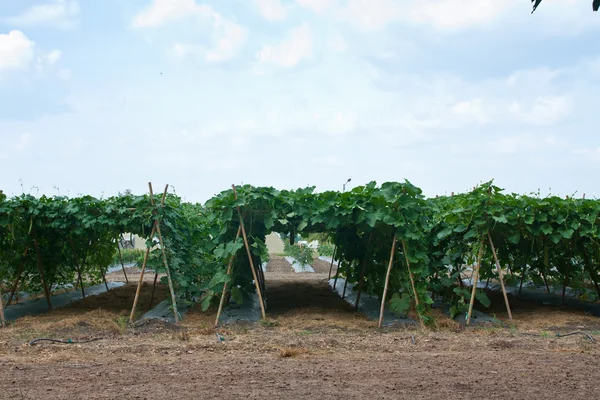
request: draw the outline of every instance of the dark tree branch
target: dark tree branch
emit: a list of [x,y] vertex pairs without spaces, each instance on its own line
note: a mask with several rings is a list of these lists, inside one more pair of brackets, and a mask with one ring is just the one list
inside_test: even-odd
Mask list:
[[[600,8],[600,0],[593,0],[592,4],[592,8],[595,12],[599,10]],[[532,3],[534,3],[532,13],[535,12],[535,11],[542,1],[543,0],[531,0]]]

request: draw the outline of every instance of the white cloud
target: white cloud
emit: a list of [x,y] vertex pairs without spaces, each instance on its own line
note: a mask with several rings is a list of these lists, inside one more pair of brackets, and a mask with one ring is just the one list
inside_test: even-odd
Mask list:
[[339,166],[343,165],[343,162],[341,158],[337,156],[324,156],[322,157],[313,157],[312,160],[313,163],[319,164],[327,166]]
[[215,13],[210,6],[197,4],[195,0],[154,0],[152,4],[145,9],[133,20],[133,28],[147,28],[160,26],[180,19],[194,17],[208,18]]
[[348,50],[349,49],[349,45],[342,35],[338,33],[331,38],[329,42],[329,46],[333,51],[338,52],[344,52]]
[[384,28],[389,24],[400,19],[403,5],[393,0],[349,0],[345,6],[338,10],[338,15],[341,19],[346,20],[361,29],[366,30],[375,30]]
[[491,22],[507,10],[516,4],[516,0],[479,0],[475,1],[469,0],[420,0],[413,3],[410,12],[410,20],[414,22],[431,24],[440,29],[451,29],[464,28],[470,26],[486,24]]
[[289,31],[288,37],[276,45],[264,45],[262,49],[257,53],[256,57],[260,63],[269,64],[279,67],[286,68],[291,68],[296,66],[303,60],[312,56],[313,48],[312,33],[309,25],[305,23]]
[[482,124],[486,123],[489,120],[484,107],[484,102],[482,98],[478,98],[468,101],[462,101],[454,105],[452,108],[453,113],[463,118],[467,121],[473,121]]
[[43,26],[52,27],[60,29],[70,29],[76,26],[76,19],[80,12],[79,2],[76,0],[56,0],[53,2],[34,6],[28,9],[21,14],[13,17],[6,18],[5,22],[11,25],[23,27],[38,26]]
[[562,146],[566,146],[566,143],[557,139],[553,134],[546,134],[536,135],[527,133],[520,135],[503,137],[490,142],[488,146],[488,151],[498,154],[507,155],[523,152],[529,153],[542,150],[553,147]]
[[324,12],[330,9],[337,4],[337,0],[295,0],[297,4],[301,6],[309,9],[319,14]]
[[19,152],[24,151],[30,148],[34,142],[34,138],[30,133],[26,132],[25,132],[21,134],[16,142],[14,142],[13,147],[14,150]]
[[247,37],[247,32],[245,28],[231,21],[224,19],[219,16],[215,16],[215,20],[213,24],[215,31],[213,35],[214,46],[206,52],[205,59],[209,62],[218,62],[227,60],[232,58],[242,46],[246,43]]
[[54,65],[59,59],[63,53],[59,50],[56,49],[52,51],[46,56],[48,62],[50,65]]
[[280,21],[286,19],[287,15],[287,10],[281,2],[280,0],[254,0],[254,3],[257,8],[262,16],[269,21]]
[[582,156],[594,162],[600,163],[600,146],[593,148],[577,148],[573,150],[572,149],[572,153],[578,156]]
[[530,107],[526,107],[520,102],[513,102],[509,108],[509,112],[530,124],[539,126],[552,125],[559,123],[571,115],[572,111],[572,105],[568,98],[561,96],[553,95],[551,96],[540,96],[535,99]]
[[57,78],[58,78],[62,80],[67,80],[71,78],[72,74],[71,70],[63,68],[62,68],[58,70],[56,74]]
[[152,4],[140,13],[133,21],[133,28],[154,28],[180,20],[194,18],[211,22],[213,28],[212,39],[212,48],[193,43],[174,43],[172,48],[176,55],[181,58],[200,55],[205,61],[210,63],[226,61],[234,57],[237,52],[247,41],[247,30],[242,26],[223,17],[209,6],[202,4],[197,4],[195,0],[155,0]]
[[0,34],[0,71],[5,70],[19,70],[26,69],[32,60],[34,55],[34,49],[35,43],[27,38],[27,37],[22,31],[14,30],[6,34]]

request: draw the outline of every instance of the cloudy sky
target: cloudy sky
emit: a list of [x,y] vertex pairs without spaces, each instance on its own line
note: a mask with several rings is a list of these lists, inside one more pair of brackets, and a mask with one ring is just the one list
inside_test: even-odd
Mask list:
[[202,201],[237,182],[288,188],[316,185],[318,190],[339,189],[348,177],[352,185],[408,179],[431,195],[463,191],[490,179],[511,192],[574,193],[600,197],[600,122],[598,118],[600,94],[600,14],[591,12],[591,0],[545,0],[533,16],[528,0],[30,0],[0,0],[0,188],[9,194],[31,193],[111,195],[126,189],[144,193],[150,179],[158,188],[169,182],[187,201]]

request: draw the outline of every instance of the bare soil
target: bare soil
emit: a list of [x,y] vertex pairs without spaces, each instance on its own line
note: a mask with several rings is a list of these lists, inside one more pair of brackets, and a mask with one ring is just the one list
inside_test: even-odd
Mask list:
[[[41,316],[22,318],[0,332],[0,399],[199,399],[279,398],[360,399],[391,399],[404,398],[427,399],[517,399],[540,398],[562,399],[597,398],[600,387],[600,344],[600,326],[597,319],[583,313],[539,307],[530,304],[514,307],[514,325],[459,328],[439,315],[439,329],[421,329],[417,327],[377,328],[375,322],[356,312],[328,288],[326,272],[305,274],[277,271],[276,265],[270,265],[265,275],[268,290],[269,318],[261,323],[241,323],[213,328],[215,312],[202,313],[194,308],[179,325],[156,321],[129,326],[126,322],[136,285],[129,285]],[[82,344],[62,344],[42,343],[30,347],[28,340],[41,337],[82,339],[100,336],[103,340]],[[559,338],[555,333],[582,329],[596,337],[595,343],[581,333]],[[150,283],[143,288],[140,309],[148,308],[151,287]],[[165,288],[158,285],[156,303],[167,296]],[[506,323],[498,308],[498,317]],[[217,331],[225,340],[217,339]]]

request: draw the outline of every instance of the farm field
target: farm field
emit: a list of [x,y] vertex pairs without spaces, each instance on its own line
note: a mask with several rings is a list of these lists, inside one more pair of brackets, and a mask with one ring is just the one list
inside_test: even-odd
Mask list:
[[[422,330],[416,326],[400,326],[378,329],[376,322],[355,311],[328,287],[325,262],[316,260],[313,273],[295,273],[283,257],[273,257],[266,268],[265,279],[268,292],[268,319],[260,323],[240,322],[213,329],[216,309],[205,313],[192,309],[178,325],[155,320],[130,326],[126,323],[135,291],[134,283],[38,316],[21,318],[0,333],[0,398],[13,399],[108,399],[248,398],[374,398],[500,398],[504,399],[541,398],[594,398],[600,389],[599,344],[580,334],[557,338],[556,334],[582,330],[600,340],[600,320],[582,312],[543,306],[513,300],[514,326],[489,325],[464,327],[441,315],[437,319],[437,328]],[[41,337],[81,340],[101,337],[98,341],[82,344],[58,344],[42,342],[33,346],[26,345],[30,340]],[[151,281],[142,287],[138,310],[146,311],[149,305]],[[168,297],[168,288],[158,285],[154,304]],[[508,321],[499,308],[496,316],[503,321]],[[119,281],[118,272],[111,274],[111,280]],[[226,340],[217,340],[216,331]]]

